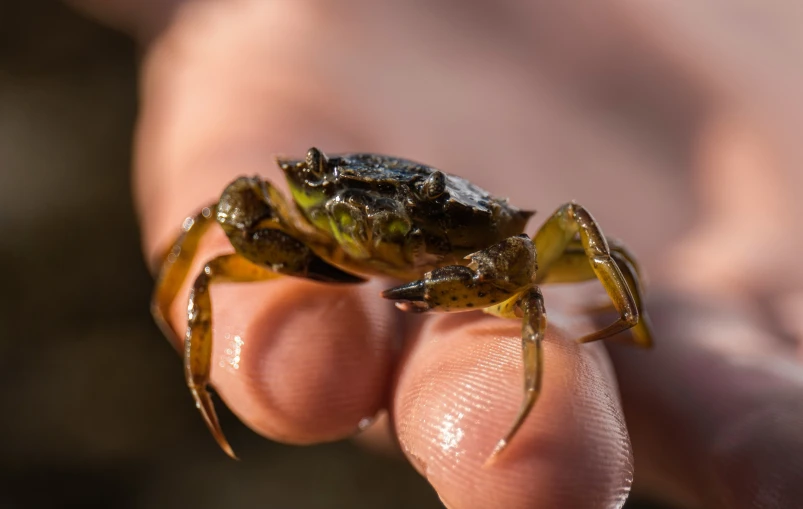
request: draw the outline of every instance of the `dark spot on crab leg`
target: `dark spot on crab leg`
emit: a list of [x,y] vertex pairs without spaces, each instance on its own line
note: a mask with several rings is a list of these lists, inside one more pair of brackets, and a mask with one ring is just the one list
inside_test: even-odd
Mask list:
[[489,306],[496,302],[504,301],[519,291],[531,285],[535,267],[535,251],[531,240],[526,236],[514,236],[468,256],[471,261],[468,265],[450,265],[439,268],[425,274],[423,279],[383,291],[382,297],[397,300],[397,307],[406,311],[465,311]]

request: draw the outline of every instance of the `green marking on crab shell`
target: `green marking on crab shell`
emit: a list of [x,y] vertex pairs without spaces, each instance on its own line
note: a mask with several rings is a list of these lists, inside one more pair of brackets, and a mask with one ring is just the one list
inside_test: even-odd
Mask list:
[[410,229],[410,224],[407,222],[399,220],[396,220],[391,222],[386,226],[386,230],[388,234],[402,236],[407,234]]
[[345,228],[353,226],[355,222],[354,218],[348,213],[341,211],[336,212],[336,219],[338,224],[341,228]]
[[368,259],[372,254],[365,244],[353,235],[351,235],[342,228],[348,228],[354,225],[355,221],[352,217],[345,213],[340,213],[333,217],[329,217],[329,229],[337,242],[346,253],[350,256],[357,259]]
[[296,185],[291,181],[288,182],[293,199],[303,210],[308,211],[325,203],[329,197],[322,191],[316,190],[312,190],[308,188],[303,188]]

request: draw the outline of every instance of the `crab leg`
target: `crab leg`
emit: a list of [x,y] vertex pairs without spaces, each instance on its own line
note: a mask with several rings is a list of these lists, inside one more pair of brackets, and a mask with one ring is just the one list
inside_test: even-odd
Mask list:
[[212,360],[212,309],[209,289],[212,283],[229,282],[251,282],[269,280],[280,276],[276,272],[254,264],[237,254],[230,254],[215,258],[206,263],[202,271],[193,284],[188,303],[188,323],[184,345],[184,360],[186,381],[198,408],[219,446],[231,457],[237,459],[222,431],[208,389]]
[[167,253],[163,258],[151,302],[151,311],[155,321],[163,333],[171,342],[176,349],[180,351],[181,345],[180,339],[166,320],[171,306],[186,280],[198,247],[199,242],[210,225],[215,223],[214,216],[216,204],[204,208],[196,215],[185,219],[182,228],[182,232]]
[[538,287],[533,287],[509,300],[507,306],[502,306],[495,314],[508,318],[517,318],[516,308],[522,312],[522,349],[524,369],[524,397],[517,415],[511,427],[504,437],[498,442],[491,455],[486,461],[485,466],[490,466],[519,430],[533,407],[540,393],[543,376],[543,348],[542,343],[546,327],[546,315],[543,297]]
[[467,256],[471,261],[468,266],[452,265],[441,267],[425,274],[423,279],[387,290],[382,293],[382,297],[399,301],[396,305],[402,310],[420,312],[432,310],[443,311],[463,311],[497,306],[532,284],[536,266],[536,257],[533,242],[525,234],[508,238],[490,247]]
[[[517,433],[535,403],[540,392],[543,373],[543,355],[542,344],[546,323],[543,298],[535,283],[581,281],[596,277],[601,281],[620,316],[614,323],[579,340],[583,342],[597,341],[637,325],[635,336],[638,343],[644,346],[651,344],[651,331],[645,315],[640,314],[643,300],[635,261],[630,253],[617,244],[611,249],[598,224],[582,206],[570,202],[557,210],[539,230],[532,242],[525,236],[512,237],[469,256],[471,263],[467,266],[446,266],[426,274],[424,278],[383,292],[383,297],[400,300],[397,306],[406,311],[456,311],[482,307],[486,313],[508,318],[522,317],[522,352],[524,364],[525,395],[518,413],[509,431],[498,443],[485,465],[491,464]],[[535,275],[537,251],[539,273]]]
[[[578,342],[585,343],[606,338],[635,326],[639,323],[639,310],[630,285],[612,254],[607,241],[598,224],[588,211],[577,203],[568,203],[559,208],[536,233],[534,240],[539,257],[539,269],[547,274],[573,245],[580,247],[594,275],[599,279],[620,317],[613,323],[602,329],[580,338]],[[638,278],[631,263],[627,269],[634,281]],[[577,259],[570,255],[563,261],[567,263]],[[579,234],[579,242],[573,241]],[[622,254],[622,260],[628,261]]]
[[497,444],[486,465],[491,464],[516,434],[533,407],[540,393],[543,374],[543,351],[542,342],[546,325],[546,317],[543,298],[540,291],[533,283],[536,265],[534,245],[529,237],[523,235],[509,238],[493,246],[470,255],[471,263],[467,266],[454,265],[442,267],[426,274],[424,278],[383,292],[382,297],[399,300],[396,305],[405,311],[464,311],[479,308],[490,314],[506,318],[522,318],[522,353],[524,368],[524,396],[517,416],[508,432]]
[[211,366],[212,344],[212,309],[209,291],[210,285],[219,282],[244,282],[261,281],[287,275],[328,282],[356,283],[364,280],[328,263],[316,254],[292,226],[286,204],[272,186],[255,178],[242,177],[233,182],[224,192],[219,203],[186,220],[183,231],[166,257],[159,275],[152,301],[152,312],[156,321],[168,337],[173,338],[177,349],[180,342],[167,320],[169,312],[189,273],[201,238],[210,224],[217,221],[226,233],[236,253],[217,257],[207,262],[194,282],[188,303],[188,324],[184,341],[184,355],[186,380],[197,406],[214,437],[227,454],[235,457],[222,432],[208,390]]
[[[607,238],[611,256],[622,273],[633,296],[639,315],[639,322],[631,329],[634,342],[637,346],[646,347],[651,347],[653,343],[653,336],[651,323],[644,306],[644,294],[640,278],[640,273],[635,257],[618,240]],[[578,282],[590,280],[596,277],[588,258],[579,239],[575,239],[566,248],[563,254],[547,268],[538,272],[535,283],[555,283]]]
[[[212,360],[212,308],[209,290],[212,283],[231,282],[258,282],[276,278],[284,274],[298,276],[321,281],[334,282],[362,282],[359,278],[328,264],[302,246],[304,250],[296,253],[297,265],[291,270],[286,267],[267,268],[272,265],[266,257],[263,264],[254,263],[239,253],[220,256],[207,262],[193,284],[188,303],[188,324],[184,342],[184,359],[186,380],[196,404],[212,434],[222,449],[231,457],[237,459],[221,430],[208,389]],[[250,235],[254,242],[267,239],[278,244],[274,248],[274,256],[285,258],[294,254],[289,248],[294,238],[278,230],[261,230]],[[262,256],[272,254],[267,249],[263,249]],[[280,236],[286,237],[285,242],[281,243]]]

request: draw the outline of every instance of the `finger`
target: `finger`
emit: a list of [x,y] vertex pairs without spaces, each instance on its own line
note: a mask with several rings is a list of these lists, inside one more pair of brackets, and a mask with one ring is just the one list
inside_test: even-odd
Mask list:
[[[216,199],[227,183],[241,174],[275,178],[275,153],[303,154],[313,139],[334,150],[351,144],[325,130],[327,109],[313,100],[317,97],[297,74],[281,72],[289,57],[273,51],[290,34],[302,38],[291,3],[271,4],[276,16],[262,16],[260,31],[220,29],[219,23],[232,23],[225,6],[214,16],[188,17],[167,31],[146,57],[142,111],[138,131],[136,181],[144,244],[150,260],[175,238],[183,218]],[[377,298],[378,288],[329,286],[288,278],[257,284],[216,285],[212,290],[214,336],[212,381],[219,394],[245,422],[264,435],[292,442],[309,442],[339,438],[356,432],[361,421],[374,415],[382,405],[388,384],[391,346],[396,334],[395,315],[391,306]],[[214,230],[201,246],[192,275],[198,274],[204,261],[232,248],[219,230]],[[186,328],[188,280],[170,312],[171,325],[180,332]],[[195,34],[190,42],[186,30]],[[266,67],[254,68],[255,61]]]
[[[356,433],[364,422],[369,422],[384,404],[388,385],[392,343],[396,340],[395,312],[377,298],[379,289],[376,284],[347,288],[286,278],[263,283],[220,285],[212,288],[213,322],[213,385],[229,407],[249,426],[271,438],[294,443],[306,443],[337,439]],[[171,322],[175,330],[184,330],[187,321],[186,298],[189,289],[185,288],[171,311]],[[192,274],[201,273],[199,263]]]
[[114,28],[125,32],[143,41],[148,39],[156,34],[160,28],[166,24],[172,14],[183,4],[186,0],[172,0],[160,2],[149,2],[145,3],[134,0],[63,0],[68,4],[81,11]]
[[402,449],[438,492],[444,502],[451,508],[520,507],[620,507],[628,495],[633,466],[630,446],[617,395],[616,384],[604,350],[597,345],[578,346],[573,340],[579,330],[556,312],[551,312],[546,340],[543,392],[522,429],[492,467],[482,468],[500,438],[508,430],[522,399],[521,323],[475,314],[438,316],[427,320],[415,337],[400,371],[393,406],[395,426]]
[[652,300],[649,306],[656,332],[657,346],[651,355],[642,355],[624,348],[611,348],[638,464],[636,473],[637,487],[667,497],[685,505],[718,508],[776,508],[799,507],[803,501],[803,488],[799,482],[803,477],[803,435],[799,432],[803,421],[803,369],[792,361],[791,349],[752,318],[750,310],[729,304],[694,301],[688,297],[666,297]]

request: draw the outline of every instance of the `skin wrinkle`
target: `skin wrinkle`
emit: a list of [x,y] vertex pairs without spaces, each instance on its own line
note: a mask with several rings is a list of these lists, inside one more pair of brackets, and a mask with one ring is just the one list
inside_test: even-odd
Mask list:
[[[630,491],[632,475],[632,452],[619,402],[615,383],[611,383],[603,378],[603,385],[599,384],[598,377],[593,378],[590,372],[588,377],[578,377],[578,384],[584,384],[589,395],[571,400],[585,403],[589,401],[594,402],[583,409],[587,415],[579,418],[582,433],[592,437],[596,436],[596,448],[592,442],[589,456],[601,458],[600,463],[609,467],[600,469],[600,475],[608,475],[607,484],[616,488],[611,494],[603,490],[592,490],[592,494],[599,494],[598,507],[619,506],[624,503]],[[607,360],[600,359],[605,367],[609,364]],[[598,363],[588,371],[599,369]]]
[[[582,404],[589,396],[583,397],[583,392],[591,395],[590,400],[601,404],[585,408],[589,415],[579,420],[585,434],[599,434],[614,439],[609,441],[600,441],[600,445],[595,451],[595,456],[601,458],[610,468],[602,469],[611,475],[610,483],[621,486],[621,489],[613,495],[613,505],[618,507],[624,504],[631,490],[634,473],[633,468],[633,455],[623,413],[613,368],[601,344],[584,346],[588,349],[588,357],[584,355],[580,356],[577,370],[575,396],[570,401],[574,404]],[[603,384],[594,378],[594,370],[600,369],[609,376],[603,378]],[[610,501],[600,500],[599,507],[611,507]],[[588,362],[589,357],[595,362]],[[581,410],[574,407],[575,412]]]
[[[792,507],[796,501],[788,495],[796,490],[791,480],[803,478],[803,462],[798,455],[788,453],[782,442],[796,442],[799,447],[803,446],[799,431],[803,420],[799,416],[803,412],[798,393],[794,392],[778,399],[786,404],[772,401],[747,413],[721,430],[711,448],[711,455],[716,474],[717,487],[723,506],[734,507],[758,507],[770,509]],[[772,466],[778,457],[785,457],[790,475],[780,475]],[[770,440],[754,440],[757,434],[766,435]],[[739,484],[728,482],[731,478],[741,479]],[[790,406],[798,409],[797,415],[789,410]]]

